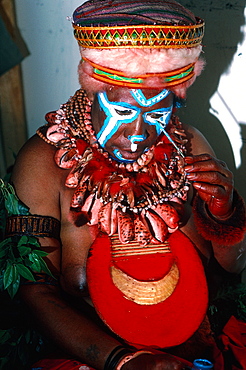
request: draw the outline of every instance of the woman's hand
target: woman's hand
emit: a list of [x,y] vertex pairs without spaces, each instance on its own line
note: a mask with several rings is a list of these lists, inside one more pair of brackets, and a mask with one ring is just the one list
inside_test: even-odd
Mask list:
[[193,187],[196,189],[201,199],[205,201],[209,211],[214,218],[227,218],[232,213],[233,193],[233,176],[224,162],[215,158],[208,154],[200,154],[202,155],[188,156],[185,158],[186,166],[184,168],[187,174],[187,179],[192,182]]
[[124,364],[121,369],[124,370],[140,370],[138,369],[145,370],[180,370],[184,369],[184,362],[182,365],[182,362],[175,358],[175,357],[168,354],[158,352],[160,353],[156,354],[142,354]]

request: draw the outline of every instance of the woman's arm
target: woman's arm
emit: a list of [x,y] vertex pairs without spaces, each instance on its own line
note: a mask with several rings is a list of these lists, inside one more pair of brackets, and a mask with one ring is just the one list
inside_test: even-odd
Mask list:
[[206,239],[212,242],[215,257],[224,269],[230,272],[240,273],[245,266],[246,262],[246,243],[245,236],[246,224],[244,203],[240,197],[235,192],[232,173],[230,172],[225,163],[216,158],[213,151],[208,143],[201,134],[194,128],[187,127],[187,131],[191,142],[191,150],[185,160],[187,162],[185,169],[187,173],[187,177],[191,182],[196,192],[195,209],[194,216],[199,233]]
[[20,292],[22,298],[31,310],[40,329],[63,350],[67,353],[97,369],[103,369],[106,360],[111,351],[121,343],[108,335],[104,332],[81,312],[77,311],[68,303],[62,298],[60,288],[49,285],[32,284],[22,286]]
[[[55,149],[35,136],[27,143],[18,156],[12,175],[12,180],[18,196],[30,209],[31,214],[55,217],[61,221],[61,236],[66,244],[63,253],[61,243],[52,238],[39,238],[43,250],[49,252],[46,261],[52,273],[56,276],[60,275],[62,255],[69,265],[75,257],[78,264],[84,265],[85,249],[83,243],[87,244],[91,241],[86,228],[76,228],[67,219],[71,197],[71,192],[67,191],[64,184],[67,171],[62,170],[56,166],[53,158]],[[44,333],[66,352],[96,368],[102,369],[109,353],[120,343],[105,333],[81,312],[79,312],[63,299],[58,278],[58,286],[31,283],[22,285],[20,289],[20,294],[22,298],[29,307],[36,320],[37,324]]]

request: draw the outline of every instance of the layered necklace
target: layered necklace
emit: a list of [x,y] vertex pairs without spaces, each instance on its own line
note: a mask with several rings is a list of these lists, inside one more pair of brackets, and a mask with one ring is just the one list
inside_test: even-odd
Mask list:
[[189,189],[189,182],[186,180],[183,157],[186,151],[185,147],[187,139],[181,123],[177,117],[173,115],[167,127],[168,134],[174,142],[175,146],[163,135],[159,138],[157,143],[144,153],[133,163],[121,163],[116,161],[103,149],[98,144],[91,120],[91,103],[84,90],[80,89],[75,94],[68,102],[62,105],[58,111],[49,114],[45,117],[49,123],[37,131],[38,135],[48,142],[56,146],[55,160],[58,166],[62,168],[71,169],[64,185],[70,188],[75,188],[71,203],[71,209],[77,214],[77,218],[85,216],[90,225],[98,224],[99,229],[111,236],[118,232],[121,243],[127,243],[135,238],[142,244],[164,241],[168,233],[178,229],[180,216],[177,211],[175,205],[182,205],[187,199],[187,193]]

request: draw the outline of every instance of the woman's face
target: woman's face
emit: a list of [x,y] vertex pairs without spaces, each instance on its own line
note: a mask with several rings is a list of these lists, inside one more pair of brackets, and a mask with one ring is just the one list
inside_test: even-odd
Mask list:
[[170,119],[173,107],[173,93],[167,90],[131,90],[127,88],[114,88],[110,91],[97,93],[94,100],[92,108],[92,123],[99,143],[112,157],[121,162],[129,163],[135,161],[143,153],[155,143],[157,138],[164,130]]

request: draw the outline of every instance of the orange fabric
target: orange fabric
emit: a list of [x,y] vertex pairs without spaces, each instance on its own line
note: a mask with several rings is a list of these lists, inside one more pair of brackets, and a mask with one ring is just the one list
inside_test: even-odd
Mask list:
[[246,369],[246,323],[237,320],[233,315],[226,324],[220,337],[222,343],[224,348],[225,355],[228,355],[232,360],[232,365],[231,370],[239,370]]

